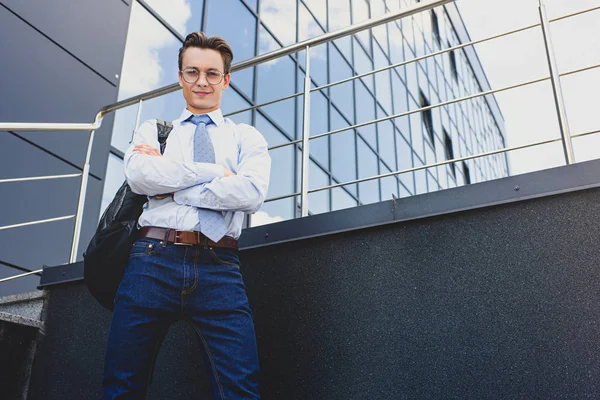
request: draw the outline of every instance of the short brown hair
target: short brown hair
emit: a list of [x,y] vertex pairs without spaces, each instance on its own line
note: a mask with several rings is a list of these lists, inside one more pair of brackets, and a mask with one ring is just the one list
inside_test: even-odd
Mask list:
[[195,47],[205,49],[212,49],[220,52],[224,63],[224,73],[227,74],[231,71],[231,65],[233,58],[233,51],[227,42],[222,38],[218,36],[208,36],[203,32],[194,32],[187,35],[181,48],[179,49],[178,62],[179,71],[182,71],[182,61],[185,50],[190,47]]

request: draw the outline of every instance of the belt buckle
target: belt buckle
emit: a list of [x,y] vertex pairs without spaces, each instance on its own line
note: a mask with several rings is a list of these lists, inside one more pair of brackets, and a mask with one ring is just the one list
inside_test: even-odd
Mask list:
[[176,230],[175,233],[174,241],[174,245],[179,246],[192,246],[192,244],[190,243],[185,243],[179,242],[179,237],[180,239],[179,232],[181,232]]

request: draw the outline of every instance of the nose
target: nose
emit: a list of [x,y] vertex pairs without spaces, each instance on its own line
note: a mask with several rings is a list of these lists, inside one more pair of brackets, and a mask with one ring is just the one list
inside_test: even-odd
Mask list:
[[196,82],[197,85],[203,87],[209,86],[208,85],[207,77],[206,73],[202,72],[199,75],[198,79]]

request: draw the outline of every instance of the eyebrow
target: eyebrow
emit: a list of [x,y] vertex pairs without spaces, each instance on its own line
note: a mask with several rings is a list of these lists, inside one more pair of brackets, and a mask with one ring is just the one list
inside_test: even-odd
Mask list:
[[[199,69],[193,66],[186,66],[184,69],[184,70],[189,69],[193,69],[197,71],[199,71]],[[220,72],[219,68],[211,67],[206,70],[208,71],[215,71]]]

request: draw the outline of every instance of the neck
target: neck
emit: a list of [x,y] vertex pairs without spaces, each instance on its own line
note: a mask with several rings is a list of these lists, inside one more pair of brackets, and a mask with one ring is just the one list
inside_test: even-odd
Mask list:
[[187,104],[187,110],[194,114],[207,114],[214,111],[218,110],[220,107],[221,106],[217,106],[212,108],[208,108],[200,109],[202,108],[197,108],[189,104]]

